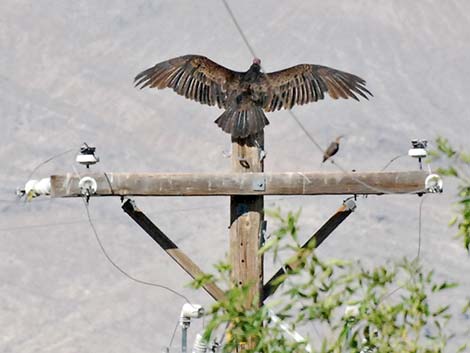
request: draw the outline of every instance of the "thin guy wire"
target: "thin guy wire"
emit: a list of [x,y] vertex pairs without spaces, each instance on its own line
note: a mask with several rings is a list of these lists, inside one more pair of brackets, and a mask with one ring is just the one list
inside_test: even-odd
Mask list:
[[[230,8],[226,0],[222,0],[222,1],[238,31],[243,40],[253,56],[257,57],[255,52],[253,48],[250,44],[242,29]],[[353,180],[357,181],[360,184],[376,192],[383,194],[414,194],[426,191],[423,188],[415,190],[401,193],[383,189],[372,186],[353,176],[351,176]],[[297,117],[291,109],[287,109],[288,112],[303,131],[311,142],[316,146],[321,153],[324,153],[324,150],[314,137],[310,134]],[[350,173],[333,159],[329,161],[339,169],[345,173]],[[285,106],[287,106],[285,103],[285,98],[280,94],[279,97]],[[269,78],[265,73],[265,77],[269,85],[272,86]],[[265,70],[261,67],[264,73]]]

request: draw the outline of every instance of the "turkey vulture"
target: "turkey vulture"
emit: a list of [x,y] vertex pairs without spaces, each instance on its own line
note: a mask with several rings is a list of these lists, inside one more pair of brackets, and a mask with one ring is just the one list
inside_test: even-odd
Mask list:
[[337,137],[335,141],[333,141],[325,151],[323,156],[323,160],[322,163],[323,163],[338,152],[339,148],[339,144],[340,140],[343,136],[342,135],[338,137]]
[[245,72],[233,71],[222,66],[203,56],[197,55],[186,55],[161,62],[138,74],[134,81],[137,87],[171,88],[177,93],[202,104],[215,105],[226,110],[214,123],[235,138],[245,138],[262,130],[269,122],[264,113],[282,109],[290,109],[295,105],[301,105],[323,99],[326,91],[334,99],[342,98],[346,99],[351,98],[358,100],[358,96],[368,99],[367,94],[372,95],[365,87],[365,81],[360,77],[324,66],[308,64],[300,64],[287,69],[266,74],[261,72],[260,60],[255,58],[250,68]]

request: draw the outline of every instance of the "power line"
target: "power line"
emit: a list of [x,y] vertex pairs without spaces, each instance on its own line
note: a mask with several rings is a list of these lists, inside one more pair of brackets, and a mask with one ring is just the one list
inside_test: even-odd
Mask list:
[[177,329],[179,325],[180,320],[178,319],[175,326],[173,331],[171,337],[170,341],[167,347],[167,351],[170,352],[171,352],[172,346],[175,336]]
[[[88,223],[88,220],[67,220],[60,222],[56,222],[17,226],[0,228],[0,232],[3,231],[10,231],[31,229],[40,228],[45,228],[61,226],[68,225]],[[169,209],[158,211],[151,211],[147,212],[148,215],[152,215],[175,214],[196,211],[212,209],[220,209],[221,205],[213,205],[209,206],[199,206],[175,209]],[[115,217],[99,218],[92,219],[94,223],[100,223],[100,224],[112,221],[121,218],[121,216],[113,216]],[[297,197],[304,196],[302,195],[294,195],[289,197],[283,197],[273,198],[268,201],[267,200],[267,204],[275,204],[276,201],[281,201],[286,200]],[[43,199],[41,200],[34,200],[34,203],[41,201],[47,201],[51,202],[53,199]]]
[[[414,260],[418,261],[420,260],[422,237],[422,208],[424,201],[427,196],[428,195],[423,195],[419,203],[418,222],[418,246],[416,255]],[[407,284],[403,284],[384,295],[379,299],[379,304],[381,303],[386,299],[387,299],[397,292],[404,288]]]
[[[8,200],[4,199],[0,199],[0,202],[3,203],[17,204],[18,205],[24,204],[27,202],[18,202],[20,201],[17,197],[16,199],[12,200],[14,199]],[[35,200],[35,204],[37,202],[50,202],[53,200],[49,199],[42,199],[40,200]]]
[[418,249],[416,257],[417,260],[421,259],[420,258],[421,249],[422,229],[422,210],[423,204],[427,196],[428,195],[423,195],[420,201],[419,206],[418,228]]
[[[79,224],[88,223],[88,220],[72,220],[68,221],[49,223],[36,224],[23,226],[16,226],[10,227],[0,228],[0,231],[20,230],[24,229],[43,228],[58,226],[75,224]],[[184,208],[178,209],[148,212],[149,215],[169,214],[176,213],[180,213],[194,211],[220,208],[220,206],[200,206],[198,207]],[[121,216],[116,216],[114,217],[103,218],[97,219],[93,219],[93,222],[105,223],[106,222],[121,218]]]
[[385,171],[390,165],[398,159],[404,157],[408,155],[406,154],[400,154],[402,155],[398,155],[394,157],[382,167],[381,171]]
[[191,303],[189,299],[185,296],[177,291],[167,286],[156,283],[141,280],[131,275],[120,267],[110,256],[107,252],[101,240],[93,222],[90,215],[89,206],[85,198],[82,198],[85,207],[87,218],[96,240],[103,254],[108,261],[113,267],[130,280],[143,285],[151,286],[166,290],[174,294],[183,299],[188,303]]
[[[250,44],[248,40],[230,7],[226,1],[227,0],[222,0],[222,1],[238,32],[242,38],[252,55],[256,58],[256,54],[253,48]],[[312,134],[308,132],[308,131],[301,122],[291,109],[287,109],[288,112],[309,139],[319,151],[323,154],[324,150]],[[373,190],[382,194],[397,194],[397,192],[392,192],[389,190],[379,188],[369,185],[361,180],[354,177],[351,177],[356,181],[361,184]],[[337,162],[333,159],[330,159],[330,162],[343,172],[348,173],[348,171]],[[423,188],[407,192],[403,192],[403,194],[413,194],[426,191]],[[266,75],[266,71],[262,68],[263,72],[265,73],[265,77],[269,85],[272,87],[269,77]],[[285,98],[282,94],[278,96],[283,103],[283,105],[287,106],[285,103]]]
[[242,29],[233,13],[226,0],[222,0],[223,3],[233,22],[241,36],[246,45],[253,57],[256,57],[256,55],[253,48],[250,44]]
[[[81,199],[82,199],[86,212],[88,222],[92,230],[96,240],[104,256],[113,267],[130,280],[140,284],[155,287],[166,290],[172,293],[185,300],[186,302],[191,304],[191,301],[187,297],[175,290],[167,286],[156,283],[146,281],[138,279],[131,275],[120,267],[110,256],[107,252],[102,242],[94,224],[91,217],[89,209],[89,204],[87,199],[84,195]],[[80,175],[74,165],[72,165],[72,168],[77,177]]]
[[36,165],[33,169],[28,176],[27,181],[31,179],[31,178],[34,174],[39,168],[57,158],[76,150],[73,148],[70,149],[66,150],[51,156],[52,157],[50,157]]
[[[222,0],[222,1],[238,31],[243,40],[254,57],[256,57],[256,53],[250,44],[237,20],[226,1],[227,0]],[[304,126],[291,109],[288,109],[288,112],[307,137],[318,150],[322,153],[324,152],[322,147],[308,130]],[[419,207],[418,236],[418,247],[416,259],[419,259],[420,255],[421,247],[422,214],[422,207],[424,200],[424,196],[420,201]],[[375,191],[385,194],[390,194],[392,192],[369,185],[361,180],[353,177],[351,177],[359,183]],[[348,171],[332,158],[330,162],[343,172],[347,173]],[[405,155],[400,155],[391,159],[380,171],[383,171],[392,163],[397,159]],[[401,193],[404,194],[413,194],[426,191],[422,189]],[[403,287],[403,285],[385,296],[388,297]],[[270,82],[269,77],[265,74],[266,79],[269,85],[272,86]],[[279,94],[279,98],[285,103],[285,100],[283,96]],[[392,193],[397,194],[397,191]]]

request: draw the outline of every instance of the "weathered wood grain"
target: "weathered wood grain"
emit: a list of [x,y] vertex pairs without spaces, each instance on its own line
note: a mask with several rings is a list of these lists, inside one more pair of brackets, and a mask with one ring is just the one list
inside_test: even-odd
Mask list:
[[[72,174],[51,176],[51,197],[73,197],[80,196],[78,184],[81,177],[89,176],[95,179],[98,185],[96,195],[101,196],[217,196],[242,195],[294,195],[365,194],[425,193],[425,180],[428,174],[424,171],[382,172],[352,172],[348,173],[338,172],[327,173],[323,172],[294,172],[272,173],[252,172],[248,169],[240,165],[246,172],[222,173],[106,173],[92,173],[79,176]],[[264,190],[259,188],[259,183],[264,183]]]
[[[261,306],[263,283],[263,256],[259,253],[262,223],[264,219],[264,200],[262,195],[256,194],[239,194],[231,197],[230,208],[229,257],[232,270],[231,275],[233,284],[237,286],[250,285],[245,305],[248,309],[255,300]],[[233,173],[227,180],[231,188],[240,189],[241,185],[237,185],[237,179],[245,181],[245,188],[248,181],[250,189],[261,187],[257,184],[253,184],[253,180],[247,180],[243,178],[254,173],[263,176],[264,167],[258,146],[264,146],[264,134],[262,130],[260,133],[245,140],[232,139],[232,169]],[[239,347],[239,351],[256,348],[256,340],[251,339]],[[227,184],[222,180],[222,187]]]

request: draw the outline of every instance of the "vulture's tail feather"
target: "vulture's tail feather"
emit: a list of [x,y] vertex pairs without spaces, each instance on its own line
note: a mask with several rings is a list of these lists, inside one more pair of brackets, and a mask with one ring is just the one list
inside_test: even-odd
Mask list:
[[235,138],[244,138],[257,133],[263,129],[269,122],[261,107],[253,106],[247,110],[243,110],[239,108],[229,108],[214,122],[227,133],[231,134]]

